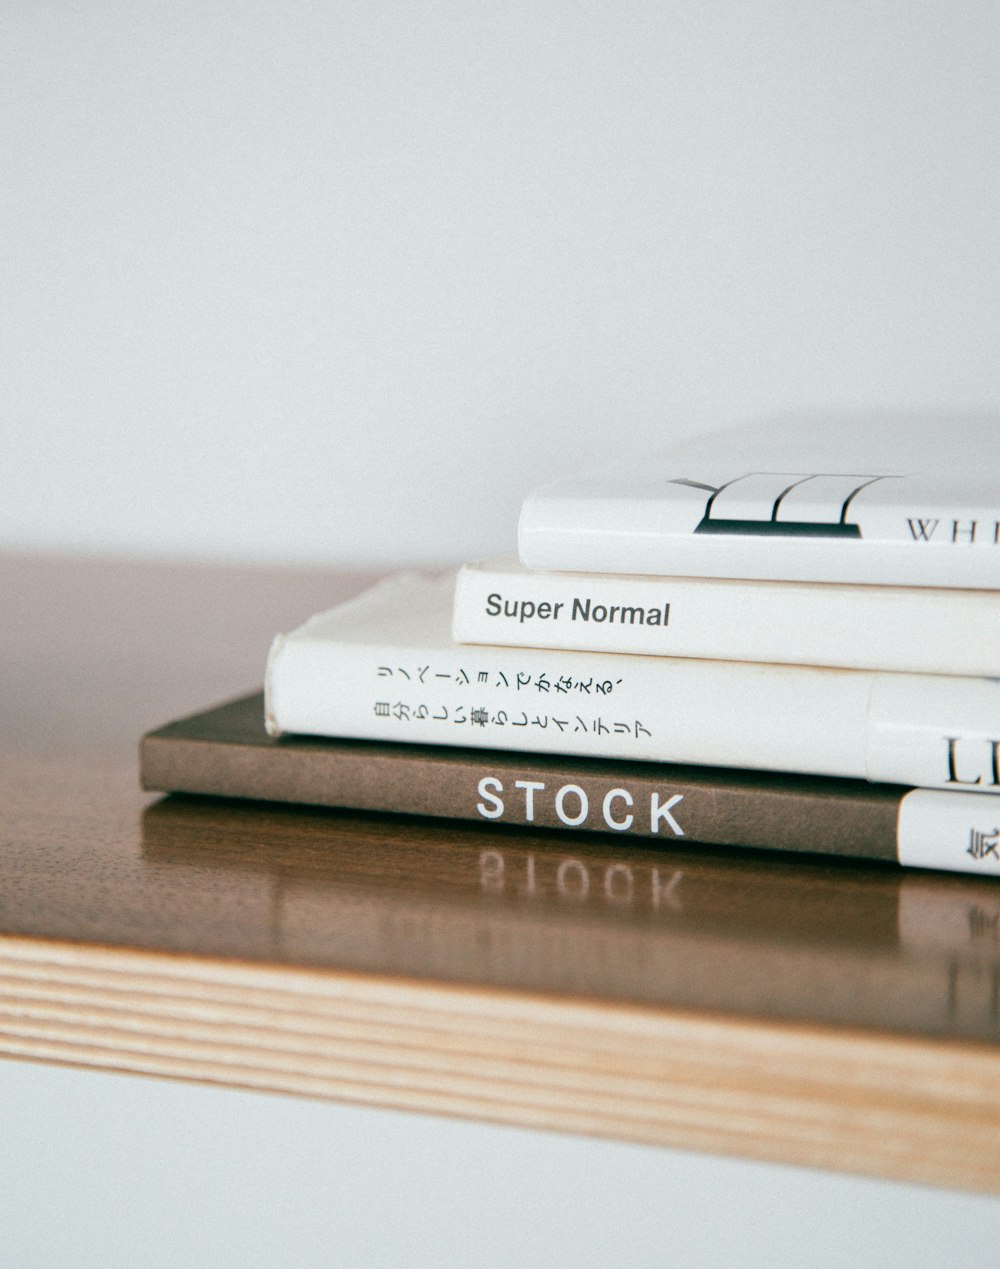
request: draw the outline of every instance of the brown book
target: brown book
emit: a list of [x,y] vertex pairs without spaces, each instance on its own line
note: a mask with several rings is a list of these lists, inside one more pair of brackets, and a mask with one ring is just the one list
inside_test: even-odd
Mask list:
[[[140,750],[141,783],[145,789],[403,813],[452,819],[641,837],[665,843],[705,843],[922,864],[954,871],[992,872],[996,830],[985,819],[999,804],[988,796],[920,790],[844,779],[796,776],[678,765],[295,736],[269,737],[264,728],[263,696],[255,694],[170,724],[144,736]],[[915,857],[904,839],[903,805],[918,797],[919,822],[932,821],[941,840],[937,858]]]

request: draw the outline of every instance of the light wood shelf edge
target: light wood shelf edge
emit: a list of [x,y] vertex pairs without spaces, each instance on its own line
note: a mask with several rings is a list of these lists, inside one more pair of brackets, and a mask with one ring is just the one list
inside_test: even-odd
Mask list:
[[920,1040],[540,996],[512,991],[456,986],[3,936],[0,940],[0,1055],[211,1083],[736,1155],[987,1192],[1000,1191],[1000,1056],[978,1044]]

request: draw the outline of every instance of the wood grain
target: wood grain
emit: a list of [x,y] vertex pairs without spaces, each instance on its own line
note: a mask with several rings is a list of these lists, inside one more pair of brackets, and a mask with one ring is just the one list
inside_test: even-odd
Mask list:
[[0,629],[0,1054],[674,1145],[989,1191],[1000,1187],[1000,887],[977,879],[701,848],[637,848],[605,839],[330,811],[144,796],[135,783],[135,743],[146,728],[255,686],[271,634],[362,585],[362,577],[11,559],[0,561],[0,587],[11,619]]

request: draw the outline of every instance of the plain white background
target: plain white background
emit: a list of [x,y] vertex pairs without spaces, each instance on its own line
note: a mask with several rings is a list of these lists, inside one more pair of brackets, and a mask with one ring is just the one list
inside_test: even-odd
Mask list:
[[3,384],[0,545],[288,561],[445,562],[510,548],[523,492],[563,470],[775,409],[842,406],[989,409],[999,406],[1000,13],[990,2],[596,2],[257,2],[42,3],[0,12],[0,331]]
[[[1000,12],[990,3],[653,3],[399,3],[120,3],[4,5],[0,35],[0,548],[296,563],[445,563],[510,549],[522,494],[558,473],[772,410],[859,407],[986,411],[1000,406],[1000,130]],[[1000,1262],[1000,1208],[990,1200],[642,1149],[10,1063],[0,1063],[0,1255],[16,1265],[425,1263],[994,1265]]]
[[0,1061],[0,1263],[21,1269],[55,1266],[64,1269],[340,1269],[345,1266],[391,1266],[395,1269],[469,1269],[473,1267],[601,1269],[994,1269],[1000,1260],[1000,1213],[993,1199],[657,1149],[152,1080]]

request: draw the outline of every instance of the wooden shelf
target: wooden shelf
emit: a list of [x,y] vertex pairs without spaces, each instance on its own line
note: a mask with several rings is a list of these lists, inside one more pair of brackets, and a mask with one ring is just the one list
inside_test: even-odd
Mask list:
[[11,615],[0,635],[0,672],[10,689],[0,771],[0,1051],[8,1056],[93,1066],[665,1144],[989,1191],[1000,1190],[1000,885],[979,879],[706,848],[640,848],[617,839],[312,809],[142,795],[137,786],[134,749],[142,731],[255,686],[270,635],[360,586],[360,577],[10,559],[0,562],[0,582]]

